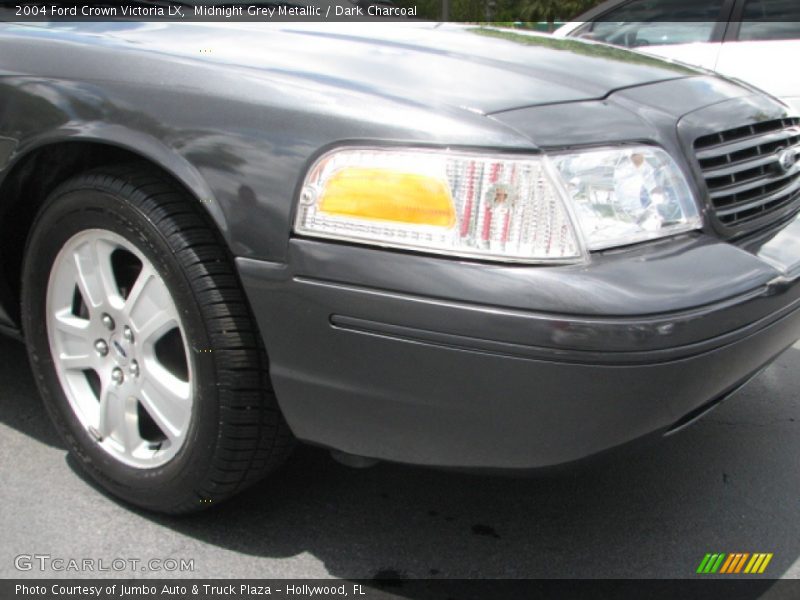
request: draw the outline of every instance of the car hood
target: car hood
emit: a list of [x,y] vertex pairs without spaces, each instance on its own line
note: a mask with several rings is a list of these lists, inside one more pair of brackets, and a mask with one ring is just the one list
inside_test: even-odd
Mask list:
[[485,114],[527,106],[598,99],[622,88],[696,75],[691,68],[629,51],[600,44],[483,28],[451,25],[367,23],[184,23],[109,22],[76,24],[52,24],[44,30],[51,39],[54,35],[68,37],[70,42],[92,43],[104,46],[126,46],[143,51],[225,65],[230,68],[253,69],[306,85],[331,86],[423,104],[458,107]]

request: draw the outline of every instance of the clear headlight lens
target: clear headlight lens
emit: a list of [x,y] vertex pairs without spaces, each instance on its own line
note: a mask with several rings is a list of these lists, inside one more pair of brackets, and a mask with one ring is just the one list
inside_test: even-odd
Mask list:
[[578,236],[554,180],[555,176],[543,157],[490,156],[434,150],[342,149],[323,156],[309,171],[303,186],[295,226],[298,233],[320,237],[469,257],[510,261],[539,262],[573,262],[583,257]]
[[584,251],[624,245],[693,229],[702,225],[698,211],[683,174],[665,150],[648,146],[629,146],[546,156],[485,155],[451,151],[367,148],[343,148],[324,155],[309,171],[303,185],[294,230],[300,234],[359,243],[494,260],[526,262],[576,262],[584,258]]
[[684,176],[671,157],[662,149],[649,146],[630,146],[613,149],[603,149],[551,156],[566,188],[588,249],[595,250],[634,243],[695,229],[701,226],[701,218]]

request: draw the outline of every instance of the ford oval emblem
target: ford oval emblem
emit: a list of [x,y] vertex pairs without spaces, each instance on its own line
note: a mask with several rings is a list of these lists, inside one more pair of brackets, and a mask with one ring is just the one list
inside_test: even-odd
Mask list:
[[792,147],[787,149],[783,149],[778,151],[777,159],[780,167],[782,171],[787,172],[795,165],[796,161],[796,152]]

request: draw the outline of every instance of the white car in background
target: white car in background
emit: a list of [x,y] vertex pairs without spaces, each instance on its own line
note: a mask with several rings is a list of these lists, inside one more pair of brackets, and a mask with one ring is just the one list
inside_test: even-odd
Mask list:
[[564,25],[553,34],[558,37],[576,37],[617,45],[699,66],[749,83],[764,90],[788,104],[800,113],[800,68],[796,65],[800,52],[800,0],[609,0]]

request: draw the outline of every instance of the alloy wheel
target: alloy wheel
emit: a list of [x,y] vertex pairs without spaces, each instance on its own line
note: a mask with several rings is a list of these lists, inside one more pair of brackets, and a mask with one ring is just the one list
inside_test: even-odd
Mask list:
[[195,392],[192,380],[192,365],[180,316],[167,286],[150,261],[130,241],[110,231],[90,228],[69,239],[56,257],[49,277],[46,306],[48,339],[57,374],[72,411],[85,429],[106,452],[128,466],[145,469],[162,466],[175,456],[185,441],[191,418]]

